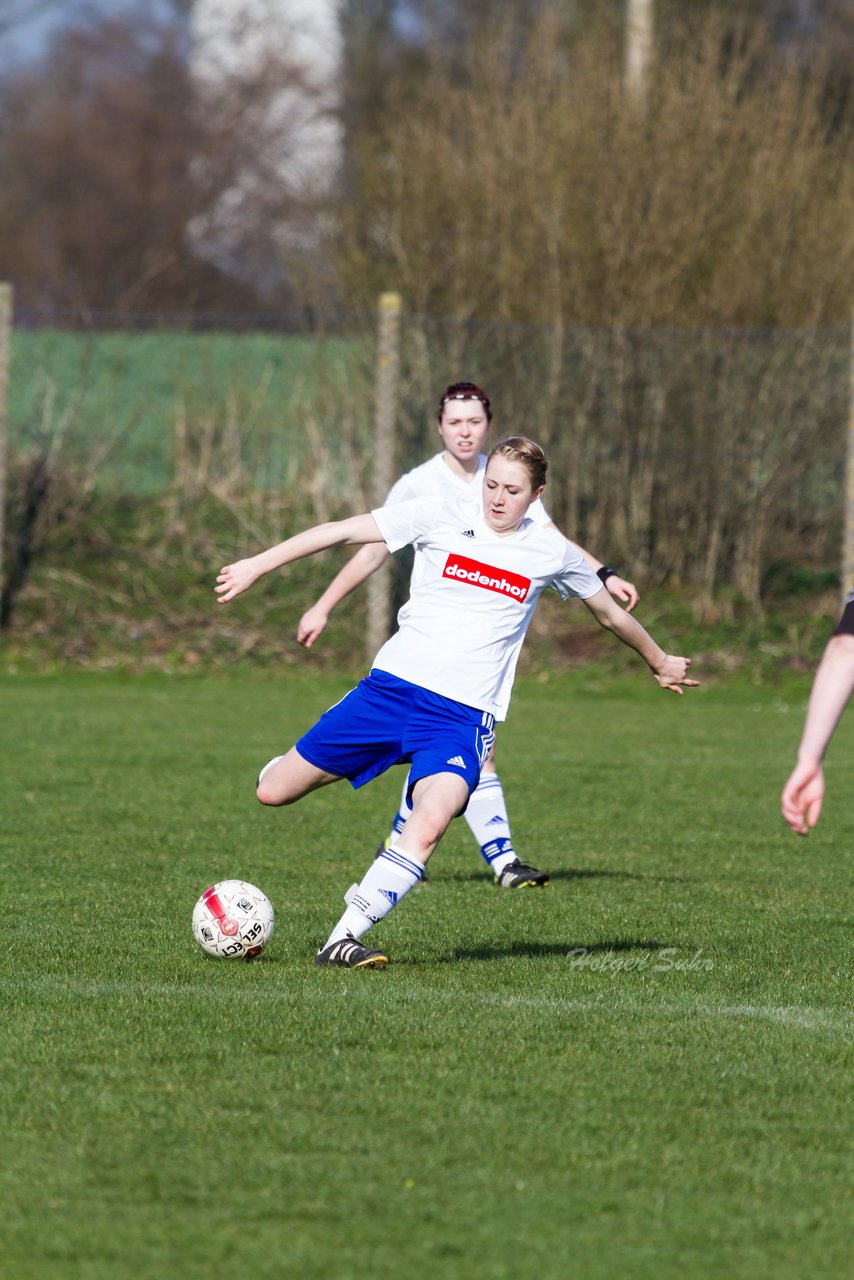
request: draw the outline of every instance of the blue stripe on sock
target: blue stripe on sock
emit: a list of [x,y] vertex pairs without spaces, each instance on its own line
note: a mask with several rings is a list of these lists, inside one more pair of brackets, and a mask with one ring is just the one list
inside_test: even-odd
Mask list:
[[481,847],[481,853],[485,861],[491,865],[494,860],[504,854],[512,851],[512,841],[507,838],[500,838],[494,841],[491,841]]
[[384,859],[401,869],[413,875],[420,880],[423,875],[424,869],[422,865],[409,859],[398,850],[392,846],[384,851],[380,856],[380,860]]

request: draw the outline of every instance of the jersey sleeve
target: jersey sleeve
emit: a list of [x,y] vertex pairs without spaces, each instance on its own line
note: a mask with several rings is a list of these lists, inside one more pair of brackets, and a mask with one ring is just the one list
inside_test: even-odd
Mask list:
[[562,567],[552,580],[551,585],[562,599],[573,598],[588,599],[601,590],[603,585],[600,579],[581,554],[580,550],[566,539],[562,538],[564,545],[564,558]]
[[390,552],[394,552],[426,535],[436,525],[445,503],[443,499],[424,498],[411,501],[399,502],[374,509],[371,513]]
[[537,498],[531,503],[526,514],[530,518],[538,525],[547,525],[552,523],[550,515],[544,505],[541,498]]
[[419,496],[410,478],[412,472],[400,476],[387,494],[384,505],[394,505],[414,500]]
[[850,634],[854,635],[854,589],[853,587],[846,598],[842,615],[833,633],[834,635],[843,634]]

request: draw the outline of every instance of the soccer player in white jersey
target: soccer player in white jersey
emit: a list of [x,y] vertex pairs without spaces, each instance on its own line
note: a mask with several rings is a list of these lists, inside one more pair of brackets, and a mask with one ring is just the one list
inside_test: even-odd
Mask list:
[[815,676],[795,767],[787,781],[781,796],[781,809],[784,818],[796,833],[806,836],[819,819],[825,794],[823,760],[837,725],[854,689],[854,588],[846,599],[842,616],[826,647]]
[[366,947],[360,939],[413,889],[450,821],[467,806],[492,741],[495,720],[506,716],[519,652],[540,593],[550,586],[563,598],[580,597],[598,621],[641,655],[660,687],[679,693],[698,682],[687,677],[691,659],[666,654],[632,616],[619,607],[574,546],[556,531],[542,528],[526,516],[531,502],[542,494],[548,464],[541,448],[524,437],[511,437],[492,448],[485,473],[482,505],[458,500],[424,499],[399,504],[309,529],[255,556],[222,568],[215,589],[221,604],[231,600],[267,572],[328,547],[383,542],[393,551],[414,543],[423,555],[421,571],[399,616],[399,631],[381,647],[369,676],[332,708],[284,755],[269,761],[259,776],[256,794],[262,804],[289,805],[313,790],[346,778],[357,788],[397,763],[410,762],[409,801],[412,810],[401,833],[345,895],[346,909],[316,957],[316,963],[351,968],[383,968],[389,960],[383,951]]
[[[489,395],[471,381],[450,384],[440,396],[437,413],[438,430],[444,449],[397,480],[387,496],[385,505],[426,497],[457,497],[480,502],[486,460],[482,450],[491,423],[492,413]],[[464,815],[484,861],[492,869],[497,883],[505,888],[546,887],[550,875],[520,860],[514,847],[504,793],[491,749]],[[390,553],[384,544],[365,544],[340,571],[314,605],[302,616],[297,629],[298,642],[310,649],[324,629],[333,608],[386,561]],[[636,588],[582,547],[581,554],[615,597],[625,603],[631,612],[639,597]],[[407,777],[389,836],[379,848],[378,854],[401,833],[410,809],[406,799],[409,782]],[[528,510],[528,517],[547,528],[556,529],[539,497]],[[421,560],[416,551],[412,582],[416,582]]]

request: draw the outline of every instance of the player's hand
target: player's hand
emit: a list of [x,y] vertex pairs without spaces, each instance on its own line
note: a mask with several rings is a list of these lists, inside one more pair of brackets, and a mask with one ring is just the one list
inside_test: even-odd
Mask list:
[[686,676],[691,664],[691,659],[679,656],[665,655],[664,660],[657,669],[653,669],[653,676],[662,688],[673,692],[682,695],[683,687],[698,687],[700,682]]
[[298,624],[297,635],[298,643],[307,649],[312,647],[315,642],[327,625],[329,613],[315,604],[303,615]]
[[825,790],[825,783],[821,761],[813,759],[799,761],[786,783],[781,796],[781,809],[783,818],[796,833],[807,836],[810,829],[816,825],[821,812]]
[[259,575],[255,558],[248,558],[223,567],[217,577],[217,584],[214,589],[218,597],[218,603],[225,603],[250,587],[256,580]]
[[639,594],[634,584],[623,579],[613,573],[606,580],[605,585],[607,589],[616,599],[625,604],[626,609],[630,614],[638,604]]

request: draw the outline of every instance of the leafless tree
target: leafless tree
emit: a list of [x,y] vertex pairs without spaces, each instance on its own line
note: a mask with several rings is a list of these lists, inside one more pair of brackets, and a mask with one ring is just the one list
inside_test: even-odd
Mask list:
[[[272,228],[285,217],[295,222],[314,216],[313,198],[289,189],[282,175],[283,148],[288,146],[287,131],[273,121],[268,107],[285,86],[298,84],[303,70],[273,57],[222,84],[214,109],[192,74],[187,56],[186,0],[171,0],[171,19],[162,9],[88,21],[60,32],[43,61],[8,75],[0,88],[0,276],[14,281],[19,307],[143,310],[257,310],[262,290],[266,306],[292,304],[293,295]],[[228,253],[204,252],[198,230],[237,191],[242,201]]]

